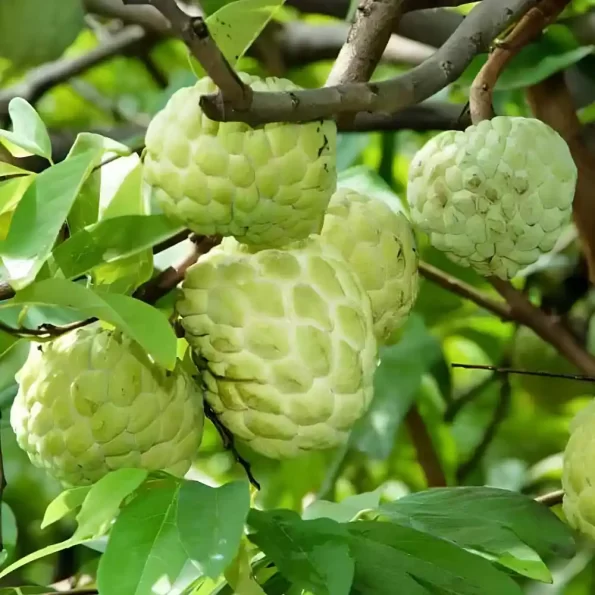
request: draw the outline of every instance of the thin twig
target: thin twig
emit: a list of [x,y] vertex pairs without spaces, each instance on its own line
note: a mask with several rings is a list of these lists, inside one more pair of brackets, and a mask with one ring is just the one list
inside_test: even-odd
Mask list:
[[490,421],[481,439],[467,461],[463,463],[458,467],[456,475],[458,483],[462,483],[469,474],[473,471],[483,458],[496,434],[499,427],[508,412],[511,400],[511,389],[509,377],[506,375],[502,377],[499,398]]
[[251,88],[242,82],[214,41],[202,16],[192,16],[183,11],[174,0],[123,0],[124,5],[150,5],[157,9],[171,24],[172,28],[185,43],[190,51],[219,89],[219,98],[223,107],[229,105],[240,110],[245,109],[250,105],[252,93]]
[[409,410],[405,419],[405,422],[417,454],[418,461],[424,472],[428,487],[443,487],[447,486],[447,482],[440,458],[435,448],[430,434],[427,429],[425,422],[416,403]]
[[234,435],[225,427],[209,404],[204,400],[204,409],[206,417],[211,421],[217,430],[222,440],[225,449],[229,450],[233,454],[235,459],[243,468],[250,482],[256,489],[260,490],[261,486],[252,473],[250,464],[240,455],[235,446],[234,439]]
[[545,505],[545,506],[552,507],[561,504],[563,500],[564,494],[564,490],[557,490],[552,492],[544,494],[535,498],[535,501]]
[[545,27],[556,19],[556,18],[571,0],[542,0],[538,6],[530,9],[520,20],[503,42],[499,42],[476,77],[470,89],[470,101],[471,117],[474,123],[493,117],[492,95],[498,79],[507,65],[524,46],[532,42]]
[[353,113],[363,111],[393,113],[430,97],[458,78],[477,54],[487,49],[497,35],[511,23],[535,4],[538,0],[485,0],[474,7],[454,33],[442,47],[420,65],[397,77],[374,83],[355,83],[289,92],[255,92],[249,109],[238,109],[221,105],[216,94],[208,94],[201,97],[200,104],[205,114],[211,119],[219,121],[243,121],[253,125],[269,122],[300,122],[333,117],[343,113]]
[[566,379],[571,380],[575,380],[589,382],[595,382],[595,376],[554,373],[545,371],[527,370],[513,368],[488,365],[453,363],[450,367],[458,368],[495,371],[496,374],[514,374]]
[[510,321],[512,318],[510,309],[505,302],[497,300],[467,284],[455,277],[449,275],[437,268],[423,261],[419,263],[419,272],[423,277],[447,290],[471,301],[505,321]]

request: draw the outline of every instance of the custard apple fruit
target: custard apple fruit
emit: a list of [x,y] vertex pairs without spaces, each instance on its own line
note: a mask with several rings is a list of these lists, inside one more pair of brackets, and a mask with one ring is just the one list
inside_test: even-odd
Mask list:
[[380,344],[385,342],[407,317],[415,303],[419,291],[418,257],[413,229],[407,217],[381,199],[368,197],[346,186],[337,190],[331,199],[324,222],[320,238],[339,249],[342,255],[357,274],[371,301],[375,335]]
[[359,280],[337,250],[312,236],[282,250],[273,248],[257,251],[230,238],[204,256],[187,271],[177,309],[206,386],[205,397],[223,424],[239,439],[256,451],[270,458],[292,458],[305,452],[336,447],[345,442],[353,425],[366,411],[373,394],[373,376],[378,358],[370,302]]
[[408,180],[408,195],[413,223],[429,235],[432,245],[460,265],[471,267],[482,275],[509,279],[553,248],[563,228],[570,222],[577,175],[577,169],[567,144],[559,134],[539,119],[499,116],[469,127],[464,131],[445,131],[435,136],[418,151],[411,163]]
[[28,455],[33,464],[42,468],[66,485],[83,485],[93,483],[112,470],[127,467],[142,468],[153,471],[162,470],[176,476],[183,476],[189,469],[202,438],[204,419],[201,390],[195,381],[178,365],[172,373],[154,363],[140,346],[119,331],[107,330],[96,323],[63,335],[48,343],[32,344],[28,358],[16,377],[19,389],[11,410],[10,420],[20,446]]
[[60,58],[65,51],[76,39],[84,27],[85,11],[82,0],[0,0],[0,56],[9,60],[18,68],[27,68]]
[[562,487],[564,491],[563,510],[570,526],[595,540],[595,401],[593,401],[576,415],[570,426],[570,436],[564,452]]
[[[320,231],[325,210],[336,187],[336,125],[333,120],[317,121],[303,124],[271,123],[255,129],[246,124],[234,122],[222,123],[213,121],[206,117],[199,106],[200,97],[217,89],[209,78],[203,78],[193,86],[179,89],[151,122],[146,133],[146,150],[144,158],[144,178],[153,191],[156,202],[164,213],[184,223],[188,228],[201,235],[232,236],[244,243],[260,247],[279,247]],[[256,91],[290,91],[300,88],[289,80],[274,78],[263,79],[239,72],[240,79]]]

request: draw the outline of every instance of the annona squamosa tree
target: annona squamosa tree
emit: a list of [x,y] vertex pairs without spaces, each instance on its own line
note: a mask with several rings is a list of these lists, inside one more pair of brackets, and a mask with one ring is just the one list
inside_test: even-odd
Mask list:
[[570,436],[564,452],[564,461],[562,485],[564,491],[563,510],[570,525],[591,538],[595,540],[595,466],[593,462],[595,458],[595,402],[591,402],[576,415],[570,426]]
[[[255,129],[244,123],[218,123],[204,116],[199,104],[200,96],[217,90],[212,81],[206,76],[193,86],[183,88],[174,93],[166,105],[152,120],[146,134],[146,151],[144,159],[144,177],[153,190],[156,201],[165,213],[181,221],[197,234],[231,236],[244,243],[262,247],[279,247],[320,231],[325,210],[336,187],[336,125],[333,120],[317,121],[304,124],[271,123]],[[269,78],[263,79],[244,73],[238,73],[242,81],[257,91],[289,91],[300,88],[287,79]]]
[[188,342],[194,350],[206,388],[205,397],[223,424],[239,439],[256,451],[271,458],[290,458],[305,452],[332,448],[344,443],[353,425],[366,411],[373,394],[372,380],[376,366],[377,350],[370,302],[358,278],[336,249],[321,242],[314,236],[283,249],[252,250],[230,238],[204,256],[188,270],[182,286],[182,297],[177,305]]
[[559,134],[542,121],[532,118],[497,116],[461,131],[448,130],[436,135],[419,150],[413,159],[409,171],[407,196],[411,206],[412,222],[429,235],[432,246],[446,253],[450,259],[461,265],[471,267],[484,276],[492,275],[504,279],[511,278],[553,248],[562,230],[570,221],[577,177],[577,169],[568,146]]
[[110,471],[126,467],[138,467],[150,470],[162,470],[181,477],[189,470],[202,438],[204,416],[201,391],[190,375],[179,364],[172,373],[155,364],[141,347],[122,332],[105,329],[96,323],[68,333],[48,343],[32,344],[29,357],[17,375],[19,389],[11,410],[11,423],[21,448],[27,452],[31,461],[65,484],[78,485],[93,483]]
[[[527,327],[521,326],[516,333],[512,353],[512,366],[518,369],[532,371],[544,371],[552,374],[573,375],[580,375],[581,371],[558,352],[556,348],[539,337],[534,331]],[[584,395],[595,395],[595,388],[594,383],[564,378],[555,378],[543,376],[519,374],[515,379],[539,404],[551,408],[559,408],[571,399]]]
[[385,342],[406,319],[415,303],[419,289],[418,258],[414,233],[408,218],[401,212],[381,199],[367,196],[350,188],[342,187],[337,190],[331,199],[324,222],[321,238],[337,248],[358,276],[371,301],[375,335],[380,343]]
[[21,68],[30,67],[58,59],[75,40],[84,27],[84,9],[82,0],[1,0],[0,5],[0,56],[11,61],[14,66]]

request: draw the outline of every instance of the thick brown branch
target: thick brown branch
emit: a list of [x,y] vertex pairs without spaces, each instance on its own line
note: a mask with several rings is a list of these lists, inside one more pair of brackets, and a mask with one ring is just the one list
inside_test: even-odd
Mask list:
[[125,23],[140,25],[146,29],[162,35],[172,35],[171,26],[168,19],[152,6],[128,6],[123,4],[122,0],[83,0],[86,11],[100,16],[118,19]]
[[183,11],[174,0],[122,0],[127,5],[150,5],[157,9],[170,23],[172,28],[186,44],[191,53],[218,87],[222,101],[222,106],[230,105],[238,109],[244,109],[250,105],[252,90],[242,82],[214,41],[202,16],[192,16]]
[[211,119],[221,121],[243,121],[252,125],[278,121],[305,121],[331,117],[343,113],[363,111],[392,113],[428,98],[457,78],[479,52],[486,50],[494,38],[506,27],[535,4],[537,0],[485,0],[473,9],[446,43],[431,57],[423,63],[400,76],[376,83],[354,83],[286,93],[280,92],[254,92],[250,109],[239,110],[228,107],[224,109],[217,94],[204,95],[201,99],[201,107]]
[[140,26],[130,26],[115,34],[100,45],[85,54],[74,58],[62,59],[41,66],[30,71],[21,82],[0,92],[0,117],[8,115],[8,106],[11,100],[16,97],[21,97],[32,103],[34,102],[53,86],[68,80],[109,59],[142,43],[146,38],[146,33]]
[[449,291],[471,301],[505,321],[510,321],[513,317],[510,309],[506,303],[495,299],[484,293],[452,276],[448,275],[439,269],[423,261],[419,263],[419,271],[422,276]]
[[532,42],[547,25],[554,21],[570,0],[543,0],[538,6],[531,9],[524,15],[503,42],[495,48],[473,82],[470,92],[470,107],[472,123],[476,123],[486,119],[490,119],[493,115],[492,96],[499,77],[507,65],[518,52],[526,45]]

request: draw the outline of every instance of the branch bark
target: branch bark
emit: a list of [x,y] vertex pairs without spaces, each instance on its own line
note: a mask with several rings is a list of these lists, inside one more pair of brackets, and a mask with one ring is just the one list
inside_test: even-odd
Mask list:
[[352,83],[294,92],[254,92],[250,109],[233,109],[223,104],[219,94],[209,94],[201,98],[201,107],[209,118],[219,121],[244,121],[254,126],[268,122],[290,122],[307,121],[334,116],[342,113],[366,111],[392,113],[428,98],[458,78],[478,52],[486,50],[491,42],[502,30],[536,4],[537,0],[484,0],[473,9],[446,43],[431,57],[420,65],[400,76],[376,83]]

